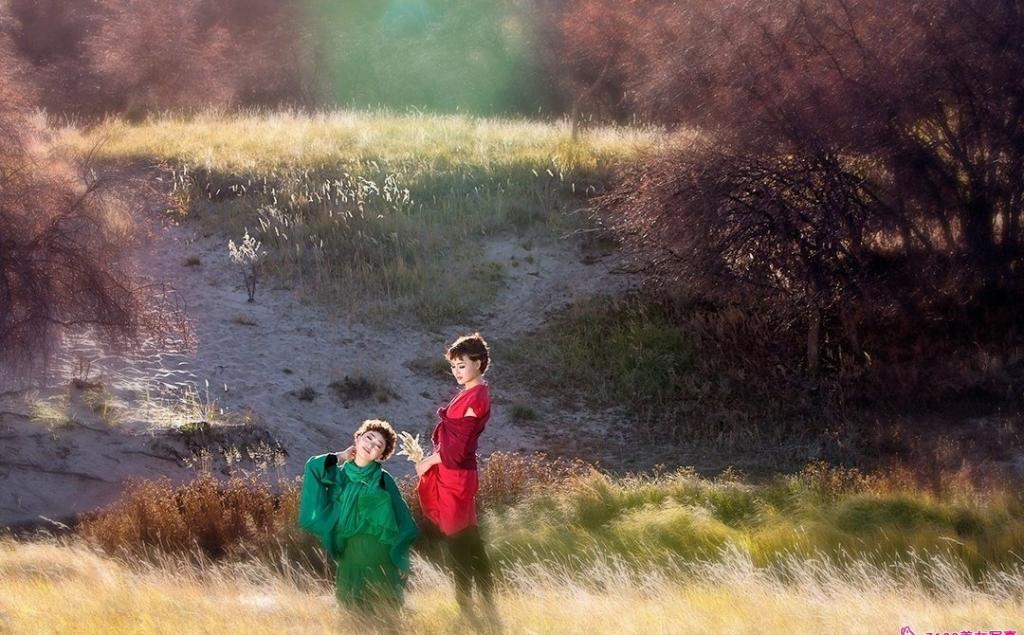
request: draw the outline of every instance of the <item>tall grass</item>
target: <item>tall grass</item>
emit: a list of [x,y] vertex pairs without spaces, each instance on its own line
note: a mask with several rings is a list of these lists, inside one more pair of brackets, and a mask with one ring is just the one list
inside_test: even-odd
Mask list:
[[[247,449],[253,465],[253,470],[243,470],[229,463],[230,477],[223,481],[213,475],[209,464],[201,464],[194,479],[176,487],[168,479],[130,481],[118,501],[109,506],[81,516],[76,531],[81,538],[111,554],[126,554],[151,560],[158,555],[199,553],[206,558],[237,561],[252,559],[274,561],[284,554],[290,562],[299,562],[314,570],[325,571],[329,568],[318,548],[317,539],[297,528],[300,480],[284,480],[274,447]],[[550,458],[542,454],[524,455],[496,452],[484,459],[481,465],[479,498],[486,507],[506,507],[542,491],[564,491],[591,468],[581,462]],[[422,521],[413,477],[400,480],[400,486],[416,517]]]
[[[552,460],[540,455],[495,454],[482,461],[480,505],[489,547],[500,568],[548,563],[579,569],[611,556],[634,566],[663,566],[678,559],[716,561],[725,550],[736,549],[758,567],[771,570],[790,558],[831,558],[837,566],[863,561],[882,566],[934,557],[957,563],[964,575],[978,581],[986,575],[1020,564],[1024,549],[1024,493],[1009,481],[983,482],[968,472],[948,473],[942,482],[926,487],[919,472],[899,467],[872,474],[814,463],[798,473],[754,484],[729,474],[710,480],[687,470],[615,478],[579,463]],[[206,473],[177,489],[164,482],[141,482],[130,488],[119,503],[84,520],[78,533],[113,554],[185,553],[197,548],[209,558],[232,560],[257,559],[272,561],[281,554],[322,571],[325,565],[310,538],[295,528],[298,493],[296,482],[284,482],[275,492],[259,476],[237,477],[223,485]],[[414,511],[418,512],[412,479],[401,486]],[[432,557],[437,553],[429,539],[420,545],[422,554]]]
[[791,558],[811,560],[824,556],[837,563],[871,562],[880,567],[933,556],[955,562],[964,575],[979,580],[988,572],[1019,565],[1024,554],[1024,496],[1012,485],[980,487],[971,485],[967,474],[952,475],[939,490],[923,490],[914,471],[894,469],[874,476],[813,463],[798,474],[778,477],[757,485],[731,480],[707,480],[685,470],[648,477],[613,478],[596,472],[576,482],[570,491],[537,495],[505,509],[493,510],[488,518],[493,551],[500,562],[518,563],[554,560],[568,563],[593,561],[611,554],[633,563],[658,565],[682,556],[688,560],[715,560],[724,548],[738,548],[755,566],[771,569]]
[[[1020,569],[989,578],[978,586],[960,574],[954,564],[942,559],[923,560],[918,566],[879,567],[866,563],[840,569],[826,560],[791,560],[785,573],[761,571],[738,552],[729,552],[713,562],[674,562],[658,569],[637,570],[611,557],[578,572],[550,564],[512,567],[498,588],[497,606],[508,633],[783,633],[806,632],[847,633],[898,633],[905,624],[916,632],[1019,628],[1024,609],[1024,575]],[[260,563],[187,565],[169,558],[153,565],[109,558],[78,543],[43,540],[25,544],[0,540],[0,628],[10,633],[206,633],[242,630],[248,633],[367,632],[445,633],[470,631],[459,619],[452,586],[443,572],[417,557],[404,613],[378,617],[352,614],[336,607],[329,581],[299,569],[276,570]]]
[[265,268],[284,284],[307,292],[348,312],[395,316],[408,314],[433,327],[467,318],[492,301],[503,283],[501,266],[483,259],[481,240],[499,233],[557,235],[580,225],[581,215],[568,213],[583,206],[587,196],[600,189],[612,166],[638,155],[660,139],[657,131],[628,128],[599,128],[573,141],[565,124],[465,117],[336,112],[316,115],[257,113],[229,117],[157,118],[136,125],[113,119],[88,131],[66,129],[60,139],[75,152],[85,153],[102,141],[95,156],[118,163],[166,165],[175,209],[235,238],[248,229],[270,252]]
[[[783,632],[897,632],[906,624],[916,632],[964,629],[1020,629],[1024,606],[1024,497],[1018,484],[998,480],[984,485],[964,472],[949,473],[934,487],[924,488],[915,470],[897,469],[871,474],[813,463],[799,473],[758,484],[746,482],[731,473],[709,480],[685,471],[613,479],[579,464],[558,463],[540,456],[497,455],[482,463],[483,530],[498,573],[498,605],[508,632],[568,633]],[[295,528],[297,493],[292,483],[274,492],[261,479],[241,478],[224,484],[204,474],[179,489],[153,482],[130,490],[121,502],[80,524],[76,535],[20,541],[0,538],[0,628],[13,633],[54,632],[73,627],[76,632],[194,633],[241,627],[256,633],[325,630],[443,633],[463,630],[448,574],[436,564],[437,549],[417,545],[405,613],[388,616],[356,616],[334,606],[331,568],[313,539]]]

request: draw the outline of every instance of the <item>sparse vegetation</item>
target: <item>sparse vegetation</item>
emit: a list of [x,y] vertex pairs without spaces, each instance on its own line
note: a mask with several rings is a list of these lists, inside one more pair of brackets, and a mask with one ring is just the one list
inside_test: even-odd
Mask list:
[[514,421],[533,421],[537,419],[537,413],[532,407],[526,404],[518,403],[513,403],[510,411],[510,415]]
[[229,416],[211,394],[209,381],[205,380],[202,392],[193,384],[189,383],[179,387],[174,393],[168,392],[166,396],[156,397],[147,393],[140,409],[143,416],[155,426],[159,428],[179,429],[188,432],[203,424],[227,422]]
[[328,386],[339,400],[347,407],[350,401],[373,400],[379,403],[385,403],[399,396],[386,381],[376,376],[353,374],[355,375],[346,375],[339,379],[332,381]]
[[304,387],[292,393],[299,401],[313,402],[320,394],[311,386],[304,386]]
[[451,377],[451,367],[449,361],[439,354],[416,358],[407,364],[410,369],[420,374],[439,380],[449,380]]
[[264,268],[268,274],[345,312],[389,321],[408,314],[431,329],[466,318],[493,300],[504,278],[500,264],[488,262],[475,246],[481,238],[501,233],[564,232],[586,220],[563,212],[580,207],[600,186],[614,165],[635,156],[660,139],[658,131],[629,128],[594,129],[585,139],[569,140],[561,126],[517,120],[487,120],[458,116],[424,116],[344,112],[312,116],[286,113],[258,113],[228,117],[163,118],[136,125],[110,119],[87,134],[68,128],[62,139],[75,152],[85,152],[97,137],[107,141],[96,153],[106,161],[159,161],[170,165],[176,213],[194,217],[211,229],[234,236],[246,230],[268,250]]
[[100,386],[81,393],[81,400],[93,413],[97,415],[104,424],[112,428],[118,426],[128,414],[128,405],[114,396],[104,387]]
[[233,321],[236,325],[237,324],[244,326],[258,326],[258,322],[252,318],[244,315],[239,315],[234,318]]
[[108,428],[117,428],[128,415],[128,405],[115,396],[101,381],[88,381],[76,376],[66,385],[44,396],[38,391],[31,392],[26,399],[28,406],[30,420],[45,426],[54,438],[60,437],[60,431],[69,429],[76,426],[102,432],[104,427],[98,426],[96,420]]
[[228,245],[229,256],[233,264],[237,266],[242,273],[248,295],[248,302],[254,302],[255,291],[261,264],[266,254],[261,248],[260,242],[251,236],[246,229],[241,242],[237,246],[233,240],[229,240]]
[[56,435],[59,430],[69,428],[75,425],[78,421],[70,406],[71,402],[70,395],[66,393],[58,393],[41,399],[38,395],[29,398],[30,408],[30,418],[34,421],[43,425],[50,431],[51,435]]

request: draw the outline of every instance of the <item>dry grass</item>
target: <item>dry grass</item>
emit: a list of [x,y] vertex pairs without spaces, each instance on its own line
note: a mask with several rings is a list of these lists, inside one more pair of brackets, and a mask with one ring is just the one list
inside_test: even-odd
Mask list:
[[[498,451],[489,455],[479,463],[478,509],[487,510],[502,509],[520,502],[532,495],[547,493],[555,494],[568,491],[594,469],[582,461],[548,457],[543,452],[526,455]],[[415,517],[420,524],[424,522],[416,489],[416,480],[413,475],[400,481],[399,486]]]
[[205,380],[202,389],[193,383],[170,385],[158,396],[146,391],[140,409],[143,418],[155,429],[165,428],[177,430],[187,434],[195,431],[197,427],[204,425],[236,425],[249,423],[246,416],[226,411],[217,400],[215,389],[212,395],[209,380]]
[[109,428],[117,428],[128,418],[128,407],[126,403],[114,395],[107,386],[100,382],[91,382],[76,378],[64,386],[58,387],[44,396],[38,391],[29,392],[27,399],[30,420],[45,426],[54,438],[60,436],[60,432],[77,426],[101,430],[100,424]]
[[140,124],[112,118],[89,130],[65,128],[60,139],[73,151],[86,152],[102,139],[97,158],[121,161],[164,161],[171,164],[192,166],[214,172],[256,172],[269,174],[287,168],[314,169],[322,166],[356,164],[368,159],[380,161],[412,161],[441,171],[457,165],[495,167],[501,164],[528,165],[542,170],[554,166],[595,168],[614,160],[635,156],[659,140],[658,130],[635,127],[590,127],[579,143],[571,143],[569,124],[516,119],[482,118],[460,115],[393,114],[388,112],[330,111],[312,115],[286,111],[268,112],[254,111],[229,117],[213,113],[191,117],[154,117]]
[[350,402],[370,400],[380,403],[386,403],[391,400],[401,398],[383,370],[372,366],[367,369],[360,369],[349,374],[344,374],[339,377],[335,376],[328,385],[333,395],[347,407]]
[[710,481],[689,470],[616,478],[595,472],[576,480],[562,493],[537,492],[511,507],[491,510],[487,518],[494,556],[504,564],[556,561],[576,566],[611,555],[641,566],[660,566],[675,559],[714,560],[724,547],[737,546],[759,567],[771,569],[792,558],[814,561],[824,556],[844,565],[868,561],[880,567],[935,557],[956,563],[959,571],[977,581],[991,574],[1019,566],[1024,547],[1024,502],[1018,482],[965,469],[947,472],[936,489],[931,489],[930,475],[913,469],[894,467],[871,474],[817,463],[794,475],[775,477],[763,483],[751,483],[732,473]]
[[71,395],[67,392],[55,394],[42,398],[35,394],[30,394],[29,398],[30,406],[30,416],[31,420],[46,427],[51,434],[56,435],[59,430],[69,428],[75,425],[78,419],[71,409]]
[[301,536],[295,525],[298,498],[293,484],[287,483],[283,494],[273,493],[267,480],[258,475],[235,476],[223,483],[208,473],[200,473],[195,479],[176,488],[167,480],[130,482],[120,501],[106,509],[85,517],[78,530],[84,538],[111,553],[154,550],[170,553],[184,553],[196,548],[210,558],[233,558],[265,552],[280,545],[283,539],[301,544]]
[[[714,562],[678,562],[657,570],[636,570],[610,557],[579,573],[550,565],[514,568],[499,587],[497,603],[508,633],[783,633],[806,632],[845,633],[896,633],[906,624],[919,634],[929,630],[1020,629],[1024,606],[1024,579],[1020,571],[991,578],[983,587],[972,584],[949,562],[931,559],[923,568],[863,566],[839,569],[826,560],[791,562],[787,569],[768,573],[755,567],[742,554],[732,550]],[[0,628],[10,633],[202,633],[240,631],[249,633],[382,632],[387,621],[352,615],[336,607],[329,581],[299,569],[276,570],[260,563],[187,565],[169,558],[154,565],[108,558],[76,542],[39,541],[26,544],[3,539],[0,543]],[[438,633],[467,632],[459,622],[451,586],[444,574],[425,561],[416,558],[405,613],[392,618],[393,632]]]
[[484,459],[481,466],[478,497],[483,508],[502,507],[516,504],[531,495],[541,492],[567,492],[578,484],[579,480],[592,473],[593,467],[578,459],[571,460],[547,456],[541,453],[525,455],[509,452],[493,452]]

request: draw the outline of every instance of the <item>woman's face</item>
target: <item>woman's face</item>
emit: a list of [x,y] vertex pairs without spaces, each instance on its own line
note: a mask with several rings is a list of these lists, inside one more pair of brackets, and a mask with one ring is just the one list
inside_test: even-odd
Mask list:
[[459,385],[464,385],[481,376],[480,368],[481,362],[479,359],[475,361],[464,355],[463,356],[449,360],[452,374]]
[[355,442],[356,454],[356,463],[363,465],[369,464],[371,461],[380,460],[384,452],[386,445],[386,441],[384,437],[381,433],[374,430],[369,430],[358,437]]

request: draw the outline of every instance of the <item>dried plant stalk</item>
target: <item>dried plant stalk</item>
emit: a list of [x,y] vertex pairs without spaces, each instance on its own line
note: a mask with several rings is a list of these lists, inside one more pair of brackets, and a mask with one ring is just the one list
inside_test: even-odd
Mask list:
[[399,455],[405,455],[409,461],[417,463],[424,458],[424,451],[419,440],[419,435],[413,436],[407,432],[402,431],[398,435],[401,448],[397,453]]

